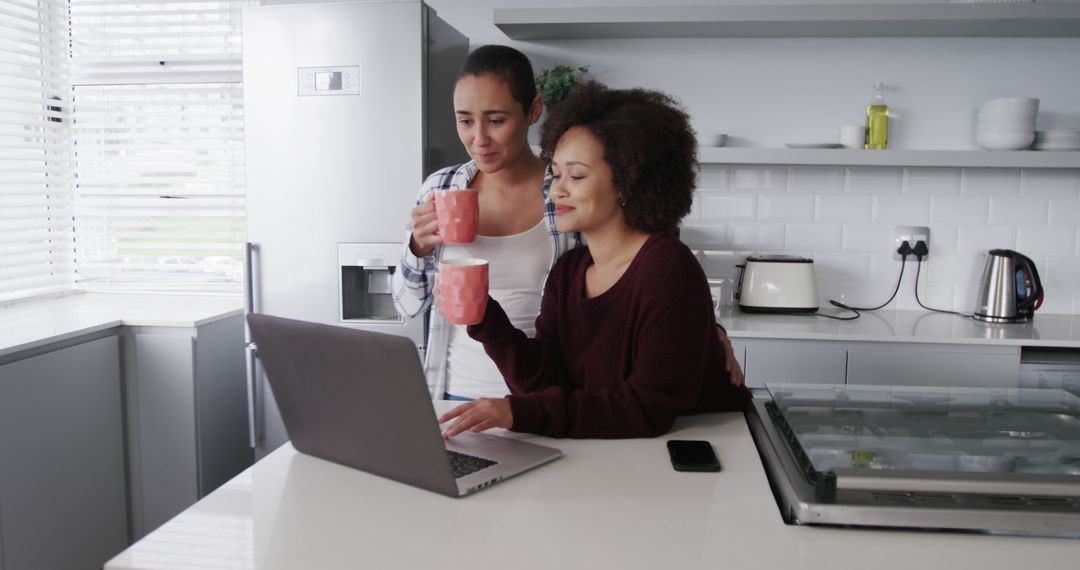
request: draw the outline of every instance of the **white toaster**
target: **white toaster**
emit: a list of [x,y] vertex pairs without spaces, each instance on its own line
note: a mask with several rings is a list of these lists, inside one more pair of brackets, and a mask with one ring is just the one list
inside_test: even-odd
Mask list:
[[808,258],[782,255],[749,256],[742,266],[742,273],[736,295],[739,307],[745,312],[764,313],[812,313],[817,311],[819,307],[813,260]]

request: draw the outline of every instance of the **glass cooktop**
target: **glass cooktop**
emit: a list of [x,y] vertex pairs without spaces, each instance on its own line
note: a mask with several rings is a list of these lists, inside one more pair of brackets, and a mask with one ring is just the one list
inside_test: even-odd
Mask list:
[[1080,398],[1062,390],[1022,389],[897,387],[795,384],[776,384],[767,386],[775,406],[769,409],[774,421],[797,450],[800,461],[820,474],[852,469],[996,474],[1028,474],[1080,476]]

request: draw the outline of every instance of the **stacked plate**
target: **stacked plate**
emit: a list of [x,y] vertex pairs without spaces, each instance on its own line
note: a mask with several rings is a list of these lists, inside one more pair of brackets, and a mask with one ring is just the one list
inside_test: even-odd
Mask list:
[[1051,130],[1047,131],[1036,131],[1035,138],[1032,148],[1036,150],[1046,150],[1073,151],[1080,150],[1080,130]]
[[979,145],[988,150],[1018,150],[1028,148],[1035,138],[1035,119],[1039,103],[1037,98],[1004,98],[984,102],[979,106],[976,131],[976,139]]

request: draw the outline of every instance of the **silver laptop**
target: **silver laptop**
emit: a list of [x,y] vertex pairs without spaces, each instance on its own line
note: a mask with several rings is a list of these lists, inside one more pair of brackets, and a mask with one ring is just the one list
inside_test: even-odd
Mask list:
[[409,338],[256,314],[248,314],[247,319],[257,351],[293,446],[303,453],[448,496],[460,497],[562,456],[558,449],[486,434],[465,433],[443,440],[416,348]]

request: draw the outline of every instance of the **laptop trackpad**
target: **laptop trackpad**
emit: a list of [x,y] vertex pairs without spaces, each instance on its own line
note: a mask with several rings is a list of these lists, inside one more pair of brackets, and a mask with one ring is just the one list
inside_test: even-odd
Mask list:
[[447,441],[447,450],[498,462],[458,479],[459,488],[465,492],[504,478],[512,476],[562,456],[561,450],[517,440],[486,434],[467,433],[455,435]]

